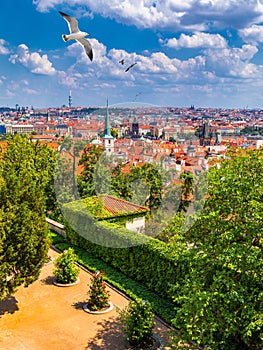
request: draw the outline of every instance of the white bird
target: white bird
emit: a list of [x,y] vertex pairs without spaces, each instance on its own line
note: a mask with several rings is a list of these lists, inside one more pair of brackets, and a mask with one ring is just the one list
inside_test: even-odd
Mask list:
[[62,35],[62,39],[67,42],[67,41],[71,40],[75,40],[78,42],[83,46],[85,51],[87,55],[90,59],[92,62],[93,58],[93,53],[92,48],[90,42],[84,37],[90,35],[86,32],[80,31],[78,27],[78,21],[74,18],[60,11],[59,10],[60,15],[67,21],[70,32],[70,34],[64,34]]

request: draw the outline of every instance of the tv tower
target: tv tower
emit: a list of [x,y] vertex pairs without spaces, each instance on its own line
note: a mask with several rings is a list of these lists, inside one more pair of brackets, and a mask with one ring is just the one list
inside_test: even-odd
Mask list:
[[71,89],[69,92],[68,103],[70,109],[72,106],[72,102]]

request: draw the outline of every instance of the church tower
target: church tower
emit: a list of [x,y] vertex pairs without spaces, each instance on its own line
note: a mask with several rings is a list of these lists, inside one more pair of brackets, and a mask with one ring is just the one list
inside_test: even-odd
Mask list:
[[109,113],[108,108],[108,101],[107,99],[106,113],[105,122],[105,126],[104,133],[102,138],[103,142],[103,146],[105,149],[107,154],[113,154],[114,150],[114,143],[115,139],[114,138],[111,134],[110,127]]
[[203,146],[210,146],[211,142],[211,134],[209,132],[209,126],[207,122],[206,122],[204,123],[203,123],[200,139],[200,145]]

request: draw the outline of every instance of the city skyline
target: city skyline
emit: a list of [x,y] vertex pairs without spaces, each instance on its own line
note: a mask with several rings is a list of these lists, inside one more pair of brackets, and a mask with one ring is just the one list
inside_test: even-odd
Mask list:
[[[206,1],[202,0],[168,1],[106,1],[76,0],[23,0],[11,0],[2,4],[1,18],[0,55],[0,105],[13,107],[17,104],[21,106],[32,105],[36,108],[67,105],[70,90],[72,98],[72,106],[104,105],[109,96],[111,104],[142,103],[159,106],[171,106],[186,107],[192,105],[197,107],[234,108],[262,108],[263,74],[263,1],[252,0]],[[57,11],[62,11],[78,19],[80,29],[88,32],[94,55],[91,63],[79,43],[62,41],[62,34],[68,34],[67,24]],[[136,62],[135,66],[125,73],[125,69]],[[124,58],[124,64],[119,63]]]

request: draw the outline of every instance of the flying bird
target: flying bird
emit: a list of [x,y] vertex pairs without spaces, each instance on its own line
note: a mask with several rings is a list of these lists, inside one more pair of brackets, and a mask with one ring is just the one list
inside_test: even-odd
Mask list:
[[138,92],[138,94],[137,92],[133,101],[134,103],[136,99],[140,94],[141,96],[141,92]]
[[123,66],[125,61],[124,60],[124,59],[120,60],[119,63],[121,63]]
[[127,72],[137,64],[137,62],[134,63],[129,66],[128,67],[125,71],[126,72]]
[[59,10],[60,15],[67,21],[70,33],[71,34],[64,34],[62,35],[62,39],[66,42],[70,40],[75,40],[80,43],[83,47],[87,55],[92,62],[93,59],[93,53],[92,48],[90,42],[84,37],[90,35],[86,32],[80,31],[78,27],[78,21],[74,18],[60,11]]

